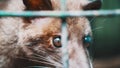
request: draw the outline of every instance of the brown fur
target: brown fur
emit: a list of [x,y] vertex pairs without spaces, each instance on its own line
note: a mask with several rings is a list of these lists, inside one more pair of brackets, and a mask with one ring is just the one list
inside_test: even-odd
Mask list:
[[[61,36],[61,26],[62,22],[61,18],[52,18],[47,17],[27,18],[13,17],[15,18],[9,17],[2,17],[4,18],[0,18],[0,68],[23,68],[31,66],[44,66],[54,68],[62,68],[62,62],[61,60],[62,56],[62,52],[61,48],[58,48],[54,46],[52,41],[53,37],[57,36]],[[67,25],[69,37],[68,42],[68,50],[70,57],[69,62],[70,68],[89,68],[89,61],[86,53],[86,49],[84,43],[83,44],[83,39],[84,35],[91,34],[91,30],[90,28],[89,21],[84,17],[69,17],[65,20],[67,21]],[[60,0],[7,0],[7,4],[4,6],[5,5],[1,6],[4,7],[4,10],[11,11],[24,11],[29,10],[33,11],[40,10],[60,10]],[[71,0],[67,0],[67,11],[72,10],[79,10],[83,11],[83,6],[89,3],[89,1],[87,0],[75,0],[77,1]]]

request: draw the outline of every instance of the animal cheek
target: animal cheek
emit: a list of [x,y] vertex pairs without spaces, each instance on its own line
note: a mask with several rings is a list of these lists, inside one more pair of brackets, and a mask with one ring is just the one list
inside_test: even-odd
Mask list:
[[23,47],[19,48],[19,53],[18,57],[25,57],[29,56],[33,54],[32,49],[31,51],[28,47],[24,46],[21,46]]

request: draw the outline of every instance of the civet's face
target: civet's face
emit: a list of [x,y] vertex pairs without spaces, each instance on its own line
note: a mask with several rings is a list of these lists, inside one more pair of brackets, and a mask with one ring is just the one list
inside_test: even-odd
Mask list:
[[[62,19],[58,17],[59,18],[47,17],[25,17],[27,18],[22,18],[22,24],[19,30],[18,35],[18,47],[19,49],[17,50],[18,56],[17,54],[16,59],[18,59],[15,67],[17,68],[17,66],[18,66],[22,68],[23,67],[42,66],[54,68],[62,68],[63,65],[62,60],[62,51],[61,47],[64,45],[61,45],[61,37],[62,39],[61,33],[61,29]],[[90,68],[90,63],[86,48],[88,45],[88,44],[83,42],[84,40],[82,39],[86,36],[91,35],[91,31],[88,19],[85,17],[67,17],[66,19],[67,25],[68,37],[68,41],[69,65],[70,68]],[[54,11],[58,10],[58,11],[62,10],[60,9],[61,3],[60,5],[60,0],[9,0],[9,2],[6,8],[6,10],[15,11],[19,11],[17,10],[24,11],[44,11],[42,10],[49,11]],[[80,10],[81,11],[88,10],[99,9],[101,5],[101,2],[98,0],[94,1],[90,0],[66,0],[66,11]],[[20,64],[17,64],[18,63]]]

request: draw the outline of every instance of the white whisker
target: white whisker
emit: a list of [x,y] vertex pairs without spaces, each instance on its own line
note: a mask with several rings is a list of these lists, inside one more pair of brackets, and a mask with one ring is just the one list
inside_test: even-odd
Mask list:
[[55,55],[56,56],[50,55],[50,57],[61,64],[63,63],[59,60],[63,59],[59,57],[61,56]]
[[91,24],[95,19],[97,17],[95,17],[91,19],[90,22]]
[[93,32],[97,30],[103,29],[105,27],[99,27],[92,29]]
[[[39,60],[32,57],[33,58],[27,58],[19,57],[15,57],[21,59],[25,60],[23,59],[27,60],[41,64],[50,65],[50,66],[54,66],[54,64],[46,60],[44,61],[39,61]],[[44,59],[43,58],[43,60],[44,60]]]

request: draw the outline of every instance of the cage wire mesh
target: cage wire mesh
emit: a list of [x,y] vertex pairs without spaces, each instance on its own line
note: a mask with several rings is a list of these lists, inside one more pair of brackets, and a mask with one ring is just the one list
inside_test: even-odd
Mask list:
[[62,49],[63,53],[62,51],[63,55],[62,59],[63,63],[63,68],[69,68],[69,62],[68,64],[69,60],[68,62],[69,57],[67,56],[69,56],[67,48],[67,34],[68,36],[67,30],[66,23],[64,19],[63,18],[68,17],[73,17],[88,16],[115,16],[120,15],[120,9],[112,10],[99,10],[85,11],[65,11],[66,7],[65,8],[66,4],[66,0],[61,0],[61,10],[63,11],[4,11],[0,10],[0,17],[10,17],[8,16],[13,17],[33,17],[40,16],[55,17],[60,17],[63,19],[62,28],[62,45],[63,45]]

